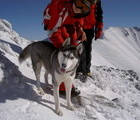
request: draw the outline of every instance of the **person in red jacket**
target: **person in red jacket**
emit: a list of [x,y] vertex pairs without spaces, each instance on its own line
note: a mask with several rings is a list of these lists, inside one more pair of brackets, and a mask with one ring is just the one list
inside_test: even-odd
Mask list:
[[81,79],[81,81],[85,82],[87,77],[87,76],[92,77],[90,70],[91,62],[91,58],[92,42],[92,41],[95,36],[95,40],[96,40],[102,36],[103,22],[103,15],[102,17],[103,11],[101,5],[101,0],[96,0],[95,4],[93,4],[91,8],[91,12],[88,16],[84,17],[84,23],[83,27],[84,31],[86,34],[87,41],[83,41],[84,48],[85,48],[82,54],[79,66],[78,67],[76,77],[77,78]]
[[[63,42],[67,39],[70,38],[72,46],[73,45],[77,45],[80,39],[80,41],[82,41],[86,40],[86,36],[84,31],[83,30],[84,21],[84,17],[88,15],[90,13],[92,4],[94,3],[94,0],[52,0],[50,4],[47,7],[44,12],[44,29],[47,30],[48,34],[49,37],[51,41],[56,48],[60,48],[61,47]],[[72,95],[75,96],[79,95],[80,93],[79,89],[78,91],[73,85],[72,87]],[[65,87],[63,82],[60,86],[60,92],[65,92]]]

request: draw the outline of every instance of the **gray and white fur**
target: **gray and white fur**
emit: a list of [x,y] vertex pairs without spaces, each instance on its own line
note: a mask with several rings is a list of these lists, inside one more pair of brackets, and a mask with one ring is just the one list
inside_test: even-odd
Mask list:
[[71,91],[72,83],[74,79],[80,56],[83,50],[83,48],[82,44],[79,44],[79,45],[75,47],[70,45],[70,40],[65,40],[60,49],[56,48],[49,42],[45,41],[41,41],[32,43],[29,45],[20,53],[19,58],[19,62],[22,63],[26,58],[31,57],[32,64],[34,72],[36,77],[37,83],[37,87],[39,91],[43,94],[43,90],[40,85],[40,72],[43,65],[46,71],[45,74],[46,80],[45,80],[47,85],[48,81],[47,80],[48,74],[50,74],[52,75],[53,92],[54,94],[55,106],[55,110],[58,115],[63,116],[63,113],[60,106],[59,95],[59,85],[63,82],[64,82],[66,90],[66,97],[68,109],[73,110],[75,109],[71,101]]

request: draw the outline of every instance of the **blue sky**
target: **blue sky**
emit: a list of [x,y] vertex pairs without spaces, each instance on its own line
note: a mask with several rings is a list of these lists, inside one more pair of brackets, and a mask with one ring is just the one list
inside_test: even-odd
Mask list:
[[[43,11],[47,4],[50,0],[0,0],[0,18],[8,20],[13,26],[13,29],[23,37],[30,40],[41,40],[47,37],[47,35],[45,31],[44,32],[42,23],[43,19],[43,16],[42,18]],[[132,27],[136,26],[140,27],[140,13],[139,15],[140,9],[140,0],[102,0],[102,7],[104,12],[103,17],[104,15],[104,29],[106,29],[109,27]]]

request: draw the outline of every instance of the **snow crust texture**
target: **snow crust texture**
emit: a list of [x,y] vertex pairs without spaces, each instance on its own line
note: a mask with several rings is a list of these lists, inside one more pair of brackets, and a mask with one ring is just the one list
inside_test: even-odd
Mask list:
[[140,120],[140,77],[139,79],[140,71],[139,65],[140,63],[140,28],[136,27],[132,28],[124,28],[112,27],[104,31],[104,35],[103,38],[97,41],[93,41],[92,62],[91,71],[94,78],[87,78],[86,83],[82,83],[79,79],[75,79],[74,84],[81,92],[81,96],[71,99],[77,109],[74,112],[67,109],[65,97],[61,96],[60,100],[62,108],[64,112],[64,116],[62,117],[58,116],[54,111],[55,106],[54,103],[53,93],[51,83],[51,76],[49,76],[49,80],[50,86],[46,86],[44,82],[44,69],[42,69],[41,81],[41,85],[46,93],[45,95],[40,95],[37,91],[35,78],[30,59],[26,60],[21,66],[18,62],[18,56],[22,49],[27,45],[34,41],[29,41],[22,37],[17,33],[13,29],[11,23],[4,19],[0,19],[0,120],[66,120],[130,120]]

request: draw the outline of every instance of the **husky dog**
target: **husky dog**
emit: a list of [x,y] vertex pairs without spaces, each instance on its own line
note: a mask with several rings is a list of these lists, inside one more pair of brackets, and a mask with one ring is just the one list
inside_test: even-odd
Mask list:
[[[63,43],[61,48],[55,48],[52,44],[52,43],[45,41],[41,41],[32,43],[25,48],[20,54],[19,57],[19,61],[20,63],[30,56],[31,58],[33,69],[36,77],[37,83],[37,87],[40,92],[42,91],[42,88],[40,86],[40,77],[41,67],[44,66],[45,70],[46,71],[45,76],[48,76],[48,74],[51,74],[52,76],[53,91],[54,95],[55,105],[55,110],[58,115],[63,116],[63,113],[60,107],[59,96],[59,85],[63,82],[65,83],[66,93],[66,97],[68,109],[73,110],[75,109],[72,103],[71,102],[71,91],[72,83],[74,79],[76,71],[76,69],[78,65],[80,56],[83,50],[83,48],[82,44],[75,46],[70,45],[70,40],[65,40]],[[47,79],[45,82],[46,82],[47,85]]]

